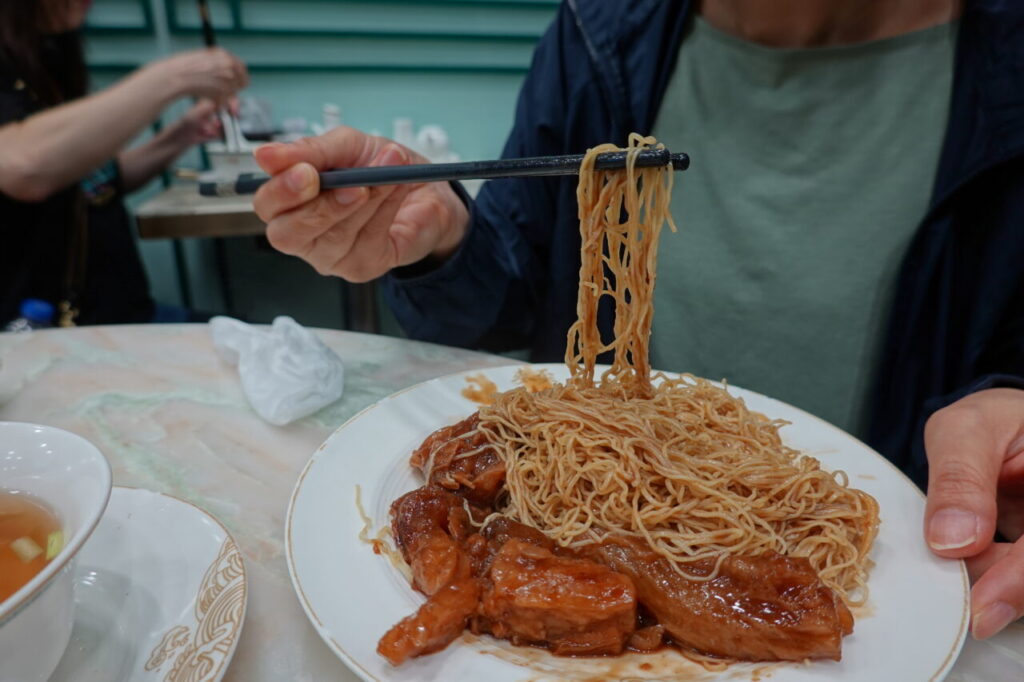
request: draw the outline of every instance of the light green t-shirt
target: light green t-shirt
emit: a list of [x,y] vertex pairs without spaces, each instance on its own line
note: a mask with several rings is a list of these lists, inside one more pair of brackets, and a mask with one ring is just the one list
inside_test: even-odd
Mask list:
[[653,367],[719,379],[790,402],[856,434],[863,429],[863,402],[870,387],[900,260],[927,208],[948,116],[956,25],[946,24],[888,39],[850,46],[798,49],[768,49],[725,34],[698,18],[684,41],[653,132],[670,150],[690,153],[692,169],[677,175],[671,211],[680,233],[663,232],[659,252],[652,348]]

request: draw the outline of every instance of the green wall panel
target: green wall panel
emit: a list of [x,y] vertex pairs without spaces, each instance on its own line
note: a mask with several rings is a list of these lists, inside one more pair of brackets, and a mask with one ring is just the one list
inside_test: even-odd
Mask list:
[[341,106],[343,123],[368,131],[375,129],[390,136],[393,117],[411,117],[417,127],[424,124],[439,124],[447,129],[454,148],[465,158],[494,158],[499,154],[511,123],[520,76],[515,75],[450,74],[440,79],[427,74],[393,74],[385,78],[373,73],[334,73],[306,74],[300,80],[288,73],[261,73],[251,89],[253,95],[269,99],[280,118],[295,117],[318,118],[324,102]]
[[[360,37],[341,37],[329,35],[290,35],[285,38],[271,38],[243,33],[221,36],[217,43],[240,56],[254,72],[262,68],[288,68],[297,72],[308,66],[311,70],[358,68],[426,69],[431,67],[443,70],[496,68],[524,72],[532,53],[532,44],[484,41],[470,50],[461,40],[448,40],[413,38],[383,41]],[[107,68],[130,68],[160,56],[162,52],[151,36],[133,35],[114,39],[100,35],[89,41],[88,53],[91,64]],[[170,52],[200,48],[198,36],[194,39],[181,35],[169,37]]]
[[263,29],[279,31],[296,30],[375,31],[379,32],[402,31],[447,34],[479,34],[510,38],[523,37],[531,41],[537,38],[550,20],[548,8],[542,6],[532,9],[511,6],[491,7],[464,3],[458,6],[452,5],[423,4],[415,6],[385,2],[321,2],[309,0],[284,4],[274,0],[247,0],[242,6],[242,19],[246,30]]
[[125,30],[152,31],[151,7],[146,0],[104,0],[93,5],[86,20],[90,30]]
[[[516,92],[531,58],[534,43],[553,16],[557,3],[547,0],[209,0],[219,44],[239,55],[251,69],[251,84],[246,93],[270,101],[277,121],[295,116],[317,121],[325,101],[342,106],[345,123],[390,132],[392,118],[408,115],[416,124],[435,123],[449,129],[454,149],[468,159],[496,155],[508,130]],[[201,47],[197,7],[193,0],[97,0],[89,18],[88,59],[98,80],[107,81],[166,54]]]

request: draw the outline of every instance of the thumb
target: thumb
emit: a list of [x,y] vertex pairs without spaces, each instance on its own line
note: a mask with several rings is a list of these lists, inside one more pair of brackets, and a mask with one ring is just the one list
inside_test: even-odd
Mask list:
[[997,516],[997,482],[1004,454],[999,432],[990,425],[979,405],[968,401],[955,403],[933,414],[925,427],[925,444],[929,465],[928,495],[925,516],[925,536],[931,549],[941,556],[955,558],[974,556],[992,544]]

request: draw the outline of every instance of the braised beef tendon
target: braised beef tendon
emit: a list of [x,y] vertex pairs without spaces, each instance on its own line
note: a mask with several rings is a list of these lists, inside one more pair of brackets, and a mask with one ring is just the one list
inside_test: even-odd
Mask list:
[[629,578],[595,562],[556,556],[551,551],[519,539],[512,539],[503,544],[491,563],[478,616],[473,620],[474,628],[518,644],[544,645],[557,655],[604,655],[621,653],[636,625],[636,590]]
[[820,580],[808,560],[768,552],[755,556],[729,556],[686,563],[687,576],[640,538],[612,535],[595,544],[565,548],[537,529],[495,512],[495,502],[504,485],[504,467],[488,459],[495,456],[482,439],[475,416],[435,432],[415,451],[412,460],[428,477],[427,485],[403,495],[391,505],[391,529],[397,546],[411,570],[413,587],[428,596],[425,604],[382,636],[377,651],[393,664],[443,649],[465,629],[526,645],[543,647],[558,655],[618,655],[626,649],[649,652],[666,644],[724,659],[762,661],[840,660],[842,636],[852,632],[853,618],[840,597]]
[[485,435],[478,430],[479,414],[475,414],[451,426],[440,429],[429,436],[414,452],[410,460],[411,465],[420,470],[428,482],[458,493],[474,504],[488,506],[493,504],[505,481],[505,467],[496,451],[489,445]]
[[444,648],[453,641],[465,630],[470,617],[477,611],[481,590],[479,581],[469,578],[449,583],[433,594],[428,599],[413,615],[407,617],[391,628],[378,642],[377,652],[396,666],[411,658],[436,652]]
[[411,658],[441,650],[462,633],[478,606],[482,585],[474,575],[473,543],[467,542],[474,537],[483,542],[479,535],[464,536],[470,526],[463,499],[436,486],[428,485],[410,492],[396,500],[391,507],[392,533],[396,543],[412,573],[413,587],[427,595],[428,599],[414,614],[407,617],[391,628],[379,641],[377,651],[395,666]]
[[465,513],[462,498],[435,486],[424,486],[401,497],[392,504],[391,510],[393,538],[412,572],[414,588],[430,596],[458,578],[468,577],[471,573],[470,558],[451,531],[452,527],[459,528],[461,515]]
[[479,533],[468,531],[474,528],[462,498],[437,486],[429,485],[408,493],[394,502],[391,509],[393,536],[413,575],[413,586],[429,597],[416,613],[402,620],[384,635],[378,645],[378,652],[394,664],[444,648],[467,627],[515,642],[547,647],[557,654],[595,655],[620,653],[634,630],[636,619],[636,592],[631,579],[596,562],[553,553],[553,544],[540,532],[498,515]]
[[[852,632],[853,620],[850,612],[834,592],[822,584],[806,559],[770,554],[754,557],[726,557],[720,565],[717,576],[709,580],[690,579],[678,573],[668,561],[635,539],[611,538],[598,545],[589,546],[585,554],[632,578],[636,586],[639,599],[678,644],[710,655],[743,660],[770,661],[817,659],[841,659],[841,637]],[[694,575],[711,575],[716,560],[710,559],[686,566]]]

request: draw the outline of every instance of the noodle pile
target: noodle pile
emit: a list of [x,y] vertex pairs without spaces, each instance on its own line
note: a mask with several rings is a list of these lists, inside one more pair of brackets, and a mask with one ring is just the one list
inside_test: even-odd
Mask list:
[[[823,472],[817,461],[783,445],[777,431],[784,424],[753,412],[723,389],[695,376],[651,376],[648,353],[658,236],[668,216],[672,174],[670,167],[634,168],[635,155],[656,142],[635,134],[629,137],[627,172],[593,171],[596,154],[618,149],[610,144],[590,149],[581,169],[578,192],[582,245],[577,320],[568,334],[566,361],[572,375],[568,383],[535,393],[520,388],[496,395],[492,404],[480,408],[480,428],[502,457],[507,468],[506,496],[497,511],[539,530],[564,546],[580,546],[614,534],[640,538],[693,580],[708,580],[716,576],[687,573],[688,562],[769,551],[808,559],[823,581],[852,606],[866,601],[867,556],[878,525],[877,502],[867,494],[848,487],[845,474]],[[615,307],[614,339],[602,340],[597,322],[598,305],[606,297]],[[594,380],[598,355],[612,353],[611,367]]]

